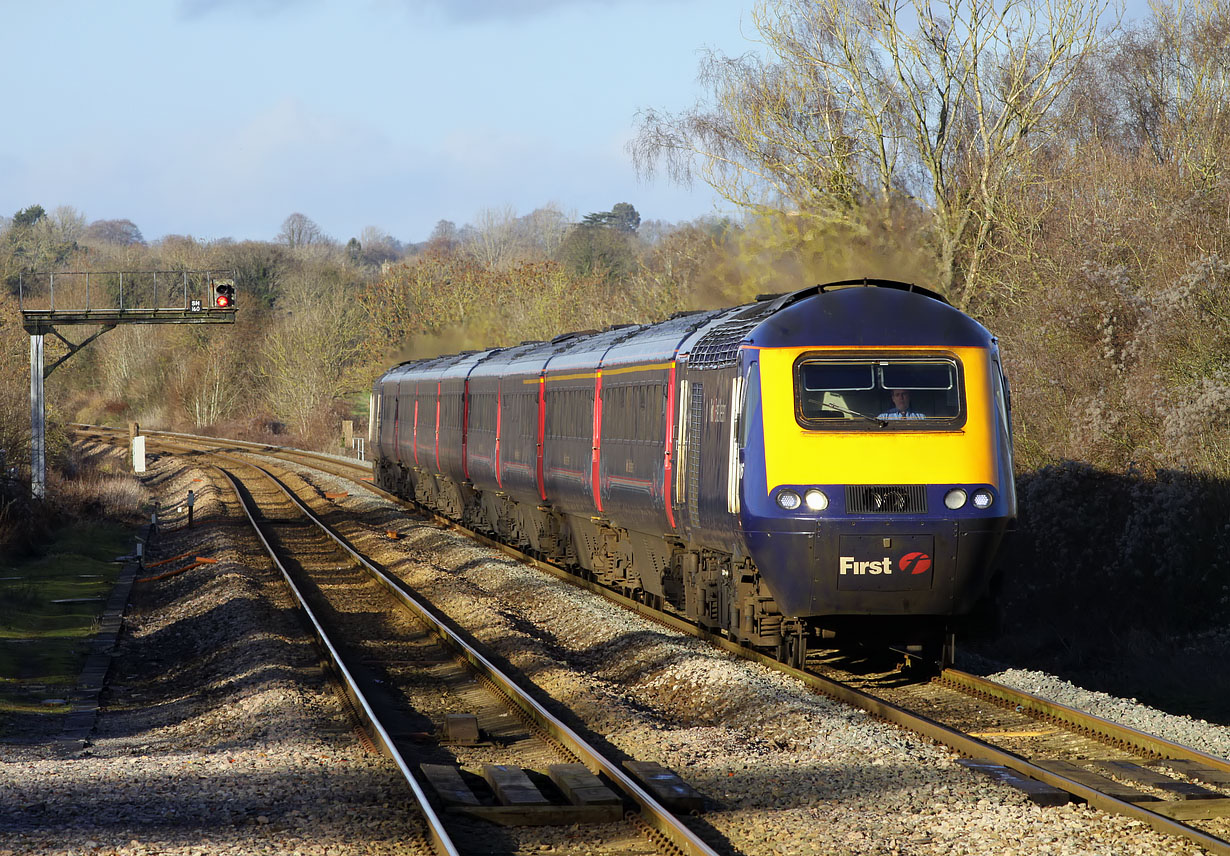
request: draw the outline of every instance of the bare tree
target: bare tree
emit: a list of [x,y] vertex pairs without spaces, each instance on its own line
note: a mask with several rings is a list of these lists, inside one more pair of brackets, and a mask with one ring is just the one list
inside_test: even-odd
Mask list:
[[376,266],[400,258],[402,249],[398,241],[382,229],[375,226],[367,226],[362,231],[359,238],[361,257],[365,263]]
[[288,216],[284,222],[275,240],[286,245],[292,249],[320,243],[324,240],[324,236],[318,225],[304,214],[296,212]]
[[180,363],[179,380],[184,411],[195,427],[212,426],[233,415],[241,401],[245,384],[237,383],[232,363],[234,344],[223,337],[215,336],[206,341],[199,342],[199,349]]
[[49,225],[56,240],[68,243],[76,243],[84,237],[87,227],[87,222],[85,216],[73,206],[57,206],[49,217]]
[[568,233],[577,219],[575,211],[566,212],[553,202],[547,204],[518,219],[518,228],[521,243],[544,258],[554,258]]
[[1174,164],[1190,179],[1207,187],[1219,181],[1226,173],[1226,139],[1230,134],[1230,6],[1223,0],[1182,0],[1173,6],[1152,2],[1153,17],[1148,23],[1127,34],[1117,47],[1115,61],[1107,64],[1124,93],[1125,107],[1134,135],[1145,144],[1158,164]]
[[1082,63],[1100,44],[1097,27],[1108,0],[761,0],[752,18],[772,59],[709,54],[701,70],[712,100],[677,116],[648,111],[631,149],[641,171],[650,172],[663,160],[674,178],[689,182],[697,173],[733,203],[750,208],[782,207],[831,220],[856,221],[865,201],[883,204],[901,195],[928,209],[942,287],[959,306],[970,303],[1007,192],[1019,183],[1034,181],[1030,158],[1048,139],[1048,121]]
[[487,208],[480,211],[472,238],[467,244],[467,249],[481,265],[491,270],[503,268],[512,260],[515,251],[517,218],[515,209],[509,205],[498,208]]
[[362,318],[347,284],[334,282],[316,272],[305,272],[289,277],[280,304],[288,313],[272,325],[262,339],[260,364],[264,391],[273,410],[305,436],[309,436],[328,419],[336,402],[362,386],[356,373],[365,354],[361,324]]
[[446,219],[440,219],[433,229],[426,243],[428,249],[446,252],[452,251],[457,245],[459,240],[457,227],[454,222]]
[[144,239],[140,230],[131,220],[123,219],[116,220],[97,220],[92,222],[86,230],[84,237],[88,242],[119,246],[131,246],[145,244]]

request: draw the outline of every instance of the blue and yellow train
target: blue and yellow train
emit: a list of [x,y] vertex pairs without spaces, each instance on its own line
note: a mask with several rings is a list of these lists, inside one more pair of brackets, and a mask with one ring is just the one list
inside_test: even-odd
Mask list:
[[479,530],[656,606],[681,612],[703,626],[799,665],[817,639],[887,643],[947,660],[952,619],[969,612],[989,587],[993,555],[1015,515],[1009,390],[994,336],[934,292],[901,282],[861,280],[826,284],[724,310],[681,314],[661,323],[563,335],[550,341],[401,363],[378,379],[373,388],[371,438],[377,484]]

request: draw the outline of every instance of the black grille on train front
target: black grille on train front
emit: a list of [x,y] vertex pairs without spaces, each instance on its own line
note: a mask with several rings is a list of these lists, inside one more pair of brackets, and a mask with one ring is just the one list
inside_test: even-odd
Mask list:
[[926,491],[925,486],[917,485],[893,486],[846,486],[846,513],[898,514],[909,513],[923,513],[927,511]]

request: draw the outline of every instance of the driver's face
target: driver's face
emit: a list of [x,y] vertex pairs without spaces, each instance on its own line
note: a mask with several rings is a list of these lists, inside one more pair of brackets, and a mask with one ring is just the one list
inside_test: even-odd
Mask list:
[[892,400],[897,409],[901,411],[909,409],[910,399],[909,391],[899,389],[893,390],[891,394]]

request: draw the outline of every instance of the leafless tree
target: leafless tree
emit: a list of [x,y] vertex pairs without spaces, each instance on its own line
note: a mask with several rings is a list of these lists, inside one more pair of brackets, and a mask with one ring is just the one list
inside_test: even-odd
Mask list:
[[502,268],[510,262],[515,254],[517,212],[512,206],[506,205],[498,208],[486,208],[479,212],[473,235],[467,245],[468,250],[482,266],[492,270]]
[[709,55],[701,70],[712,100],[676,116],[648,110],[631,148],[640,169],[649,173],[662,161],[674,178],[689,181],[698,174],[731,202],[750,208],[785,208],[830,220],[856,221],[864,201],[875,200],[882,211],[889,198],[902,195],[930,211],[941,287],[963,307],[971,300],[1007,192],[1018,183],[1034,181],[1030,158],[1048,139],[1049,121],[1077,70],[1099,45],[1098,22],[1108,0],[761,0],[752,15],[769,57]]
[[321,276],[316,271],[306,271],[288,278],[279,304],[287,313],[269,328],[261,342],[261,382],[271,409],[304,436],[310,436],[330,414],[332,406],[359,386],[355,372],[366,352],[362,338],[362,316],[346,285]]
[[282,225],[281,229],[275,240],[293,249],[312,245],[320,243],[324,240],[324,236],[318,225],[304,214],[296,212],[288,216]]
[[48,219],[50,228],[55,240],[74,244],[83,238],[87,228],[85,216],[75,208],[71,206],[57,206]]
[[90,243],[120,246],[131,246],[144,244],[144,239],[140,230],[131,220],[123,219],[114,219],[110,220],[97,220],[92,222],[86,230],[84,237],[86,241]]
[[1125,95],[1125,108],[1134,134],[1147,145],[1157,164],[1174,164],[1189,178],[1208,187],[1225,176],[1227,170],[1226,141],[1230,134],[1230,5],[1224,0],[1187,0],[1176,5],[1153,4],[1153,18],[1124,36],[1108,69]]
[[566,212],[553,202],[547,204],[518,219],[519,243],[544,258],[554,258],[568,233],[577,220],[576,211]]
[[375,226],[367,226],[362,231],[359,238],[361,249],[361,257],[366,264],[378,266],[383,263],[398,259],[401,255],[401,247],[398,241],[382,229]]

